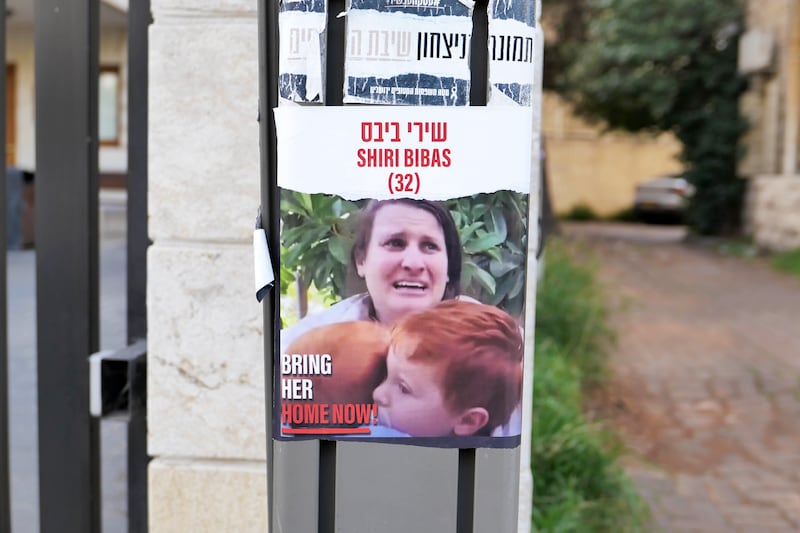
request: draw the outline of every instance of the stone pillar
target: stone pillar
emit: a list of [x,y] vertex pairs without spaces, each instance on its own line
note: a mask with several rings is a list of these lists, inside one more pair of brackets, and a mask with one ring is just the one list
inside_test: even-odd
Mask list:
[[783,175],[794,175],[799,172],[798,163],[798,136],[800,132],[800,8],[795,0],[789,3],[787,22],[787,37],[784,53],[784,69],[786,77],[786,99],[782,169]]
[[258,133],[257,119],[258,95],[257,3],[251,0],[152,0],[153,23],[150,30],[149,225],[152,242],[148,256],[148,451],[154,458],[149,469],[149,521],[151,533],[183,531],[240,532],[267,530],[264,407],[261,306],[256,303],[253,287],[251,237],[259,200]]

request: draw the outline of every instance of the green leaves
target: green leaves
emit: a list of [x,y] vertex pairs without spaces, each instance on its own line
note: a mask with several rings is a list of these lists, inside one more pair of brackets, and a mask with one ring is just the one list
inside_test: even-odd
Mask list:
[[[499,306],[518,317],[523,309],[525,270],[525,251],[527,247],[527,196],[508,191],[500,192],[450,200],[446,202],[456,223],[463,250],[462,280],[462,292],[483,302]],[[335,301],[346,297],[350,252],[353,242],[354,220],[361,207],[359,203],[328,195],[301,193],[282,189],[281,194],[282,224],[281,249],[281,292],[286,297],[288,285],[299,280],[302,292],[311,287]]]
[[[687,168],[686,176],[698,190],[689,207],[688,221],[694,232],[705,234],[726,234],[737,230],[744,187],[736,174],[736,163],[740,153],[739,138],[747,126],[738,111],[738,100],[746,84],[737,72],[737,41],[744,25],[742,0],[672,0],[666,3],[647,0],[555,0],[556,5],[568,4],[579,13],[580,28],[563,33],[564,42],[554,44],[558,74],[550,74],[554,88],[574,104],[578,113],[596,121],[604,121],[610,128],[636,132],[645,130],[672,131],[683,144],[682,160]],[[567,14],[555,10],[558,32],[567,27]]]
[[473,197],[450,200],[448,204],[457,226],[464,253],[464,262],[462,274],[462,292],[485,303],[499,306],[513,315],[520,316],[524,308],[525,256],[527,245],[527,200],[525,196],[509,191],[500,191],[490,194],[481,194]]
[[[344,295],[349,253],[353,240],[351,223],[353,216],[359,209],[358,204],[334,196],[319,194],[309,194],[281,189],[282,232],[281,239],[281,266],[282,280],[302,280],[301,287],[308,287],[312,282],[315,288],[324,292],[329,290],[335,299],[341,299]],[[288,285],[282,283],[281,291],[285,296]]]

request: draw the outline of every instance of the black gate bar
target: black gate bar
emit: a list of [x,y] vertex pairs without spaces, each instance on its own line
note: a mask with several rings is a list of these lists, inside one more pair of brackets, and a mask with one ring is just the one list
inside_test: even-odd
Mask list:
[[[277,83],[271,83],[278,78],[278,50],[271,40],[277,34],[278,22],[278,2],[271,0],[258,0],[259,38],[259,97],[260,179],[262,223],[271,244],[270,258],[273,265],[279,265],[279,197],[277,189],[277,145],[273,110],[278,104]],[[273,388],[273,354],[277,351],[279,340],[275,333],[281,329],[278,323],[279,307],[278,290],[271,290],[263,301],[265,397],[271,400]],[[265,410],[267,481],[267,507],[269,524],[268,531],[273,532],[272,526],[274,518],[273,447],[272,431],[273,423],[271,402],[267,401]]]
[[36,135],[35,223],[36,239],[37,336],[40,520],[42,533],[70,532],[95,533],[100,532],[99,421],[90,417],[88,355],[97,351],[99,345],[98,264],[98,150],[97,121],[99,0],[35,0],[34,16]]
[[[148,30],[151,23],[150,0],[135,0],[128,7],[128,127],[127,226],[127,344],[146,338],[146,255],[149,244],[147,221],[148,157]],[[127,459],[128,485],[128,532],[138,533],[147,531],[147,466],[149,461],[146,444],[146,405],[132,401],[128,420]]]

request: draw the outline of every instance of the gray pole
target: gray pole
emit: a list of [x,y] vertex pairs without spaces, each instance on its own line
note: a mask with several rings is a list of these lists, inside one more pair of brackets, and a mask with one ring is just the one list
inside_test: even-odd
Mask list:
[[[2,148],[0,155],[0,166],[3,170],[4,182],[0,188],[0,250],[3,254],[0,260],[0,533],[10,533],[11,524],[10,511],[9,441],[8,406],[8,350],[7,327],[6,251],[7,247],[7,205],[8,199],[6,195],[7,180],[6,171],[6,118],[5,113],[6,87],[5,65],[0,74],[0,101],[4,103],[0,115],[0,144]],[[0,56],[5,64],[5,0],[0,0],[0,16],[3,20],[0,24]]]

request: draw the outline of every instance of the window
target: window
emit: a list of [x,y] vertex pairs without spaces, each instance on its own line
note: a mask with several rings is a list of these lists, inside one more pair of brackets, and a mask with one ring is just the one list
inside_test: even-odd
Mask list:
[[115,145],[119,144],[119,119],[120,81],[119,68],[115,66],[105,66],[100,68],[98,98],[99,102],[98,119],[99,123],[98,128],[99,140],[101,145]]

